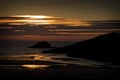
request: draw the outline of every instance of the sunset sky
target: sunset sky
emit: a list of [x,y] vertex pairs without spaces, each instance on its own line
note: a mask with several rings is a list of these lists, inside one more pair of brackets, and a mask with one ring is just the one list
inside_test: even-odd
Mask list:
[[76,18],[84,20],[96,20],[96,19],[98,20],[103,19],[101,20],[108,19],[106,20],[113,19],[120,19],[120,15],[119,17],[120,11],[120,0],[0,0],[0,16],[18,15],[44,15],[57,16],[69,18],[73,18],[77,19]]
[[[56,40],[67,40],[65,41],[72,40],[82,40],[91,38],[99,35],[104,34],[109,32],[118,31],[120,30],[119,24],[120,16],[119,17],[120,11],[120,1],[118,0],[0,0],[0,40],[30,40],[34,41],[45,40],[51,40],[49,41]],[[118,20],[114,22],[107,20]],[[98,21],[101,20],[101,22],[96,22],[94,21]],[[115,23],[116,23],[114,26],[112,25]]]

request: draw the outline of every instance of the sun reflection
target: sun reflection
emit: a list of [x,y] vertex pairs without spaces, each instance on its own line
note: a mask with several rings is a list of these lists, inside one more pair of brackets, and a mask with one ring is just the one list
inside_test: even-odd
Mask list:
[[43,69],[49,67],[51,65],[36,65],[32,64],[34,65],[23,65],[21,66],[26,68],[33,69],[38,69],[36,68]]

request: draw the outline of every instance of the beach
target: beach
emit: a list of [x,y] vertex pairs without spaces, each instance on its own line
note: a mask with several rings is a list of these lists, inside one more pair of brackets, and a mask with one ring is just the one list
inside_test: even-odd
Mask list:
[[[83,63],[79,64],[77,64],[78,60],[67,58],[59,58],[61,57],[56,58],[56,61],[53,61],[49,59],[48,60],[40,59],[35,59],[36,56],[40,58],[38,54],[34,55],[30,54],[31,55],[26,54],[28,55],[19,55],[19,57],[15,55],[6,56],[1,56],[0,61],[0,70],[1,80],[9,80],[7,79],[14,80],[46,80],[50,79],[57,80],[82,80],[80,79],[89,80],[114,80],[118,78],[119,77],[119,73],[118,68],[101,65],[96,64],[91,62],[91,65],[87,65],[83,60]],[[76,61],[73,63],[68,63],[72,61]],[[65,61],[60,61],[63,60]],[[58,58],[58,62],[57,60]]]

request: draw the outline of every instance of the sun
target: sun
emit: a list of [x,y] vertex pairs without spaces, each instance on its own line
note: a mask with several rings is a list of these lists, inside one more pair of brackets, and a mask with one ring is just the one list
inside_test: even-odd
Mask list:
[[9,15],[10,19],[6,19],[8,18],[1,20],[0,21],[0,22],[5,23],[5,22],[10,24],[13,25],[28,25],[32,26],[45,25],[60,25],[58,24],[69,26],[79,26],[77,27],[82,26],[86,26],[87,27],[91,26],[91,23],[86,21],[81,21],[78,19],[71,19],[67,18],[69,19],[62,17],[56,17],[52,16],[40,15],[12,15],[14,16],[10,16]]
[[19,17],[32,18],[40,19],[49,18],[54,18],[51,16],[39,15],[15,15],[11,17]]
[[[14,15],[9,17],[20,17],[20,19],[18,20],[13,20],[17,22],[18,25],[18,22],[22,24],[33,25],[31,26],[36,25],[42,25],[55,24],[53,23],[57,20],[54,19],[55,17],[43,15]],[[12,24],[13,24],[13,23],[12,22]]]

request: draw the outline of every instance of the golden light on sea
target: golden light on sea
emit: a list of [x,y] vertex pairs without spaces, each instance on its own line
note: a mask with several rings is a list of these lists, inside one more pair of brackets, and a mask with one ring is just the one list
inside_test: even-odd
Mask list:
[[43,69],[49,67],[49,65],[38,65],[30,64],[32,65],[26,64],[27,65],[23,65],[21,66],[29,69],[38,69],[36,68]]

